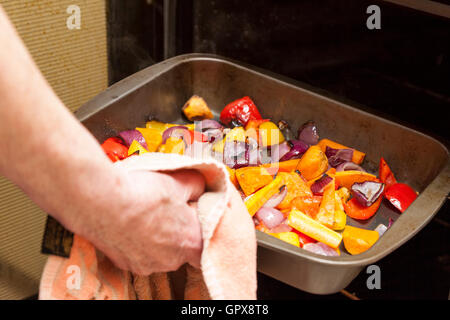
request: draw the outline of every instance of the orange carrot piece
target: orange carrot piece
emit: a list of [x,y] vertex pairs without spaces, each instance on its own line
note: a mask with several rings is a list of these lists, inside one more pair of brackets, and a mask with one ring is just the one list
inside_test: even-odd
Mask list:
[[269,173],[273,175],[277,173],[278,172],[290,172],[295,171],[300,160],[301,159],[291,159],[293,160],[281,161],[276,163],[272,163],[264,164],[261,166],[265,168],[269,171]]
[[330,140],[328,139],[322,139],[318,144],[318,145],[324,153],[326,150],[326,146],[336,149],[351,149],[354,151],[352,161],[357,164],[361,164],[363,162],[365,155],[365,153],[338,143]]

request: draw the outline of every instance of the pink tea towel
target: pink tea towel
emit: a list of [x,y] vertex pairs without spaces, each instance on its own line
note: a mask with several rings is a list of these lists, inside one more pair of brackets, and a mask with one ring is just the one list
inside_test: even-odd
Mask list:
[[[93,247],[87,240],[75,235],[71,254],[68,259],[55,256],[49,256],[41,278],[39,299],[48,299],[191,299],[256,299],[256,241],[253,223],[239,195],[229,180],[226,167],[212,159],[197,159],[174,154],[148,153],[140,156],[131,157],[115,164],[128,170],[173,171],[181,169],[196,169],[205,177],[207,190],[199,199],[197,205],[198,217],[202,228],[203,248],[201,259],[201,269],[196,269],[189,265],[185,265],[175,272],[163,273],[155,273],[148,276],[139,276],[116,268],[107,257]],[[75,278],[77,271],[79,278]]]

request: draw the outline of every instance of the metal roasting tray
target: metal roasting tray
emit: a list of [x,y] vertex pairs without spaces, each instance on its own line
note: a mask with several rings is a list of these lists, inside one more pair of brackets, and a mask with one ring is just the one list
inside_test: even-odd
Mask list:
[[447,148],[438,141],[426,135],[368,112],[362,107],[355,108],[326,96],[318,90],[290,79],[218,56],[202,54],[189,54],[172,58],[147,68],[115,84],[88,102],[76,112],[76,116],[100,142],[120,131],[144,125],[150,114],[166,122],[184,122],[180,108],[194,94],[204,97],[217,118],[224,105],[247,94],[253,99],[264,117],[275,120],[286,119],[294,129],[312,118],[317,124],[321,138],[325,137],[365,152],[367,156],[363,166],[370,171],[376,172],[380,157],[385,158],[399,181],[410,185],[421,194],[406,212],[400,215],[385,200],[377,214],[368,221],[360,222],[348,218],[348,224],[373,229],[380,223],[387,225],[390,217],[396,221],[371,249],[359,255],[351,256],[341,247],[341,257],[326,257],[317,255],[291,245],[257,230],[258,250],[258,271],[307,292],[318,294],[331,294],[345,288],[361,271],[364,267],[375,263],[406,242],[425,226],[439,209],[449,193],[450,162]]

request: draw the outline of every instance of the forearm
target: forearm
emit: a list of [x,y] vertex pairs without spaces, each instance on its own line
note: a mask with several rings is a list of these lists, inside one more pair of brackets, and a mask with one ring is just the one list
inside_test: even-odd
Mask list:
[[111,163],[103,153],[98,143],[64,106],[54,93],[37,68],[0,6],[0,43],[2,47],[0,53],[0,173],[19,185],[38,205],[61,220],[68,220],[64,216],[63,205],[70,206],[80,201],[89,201],[89,197],[97,197],[95,190],[99,182],[105,183],[104,188],[108,188],[117,183]]

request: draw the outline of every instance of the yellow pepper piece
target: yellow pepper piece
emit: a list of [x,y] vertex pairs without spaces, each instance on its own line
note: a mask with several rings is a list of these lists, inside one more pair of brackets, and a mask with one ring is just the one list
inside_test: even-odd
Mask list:
[[283,177],[277,177],[264,187],[253,194],[250,198],[245,201],[245,204],[250,215],[253,216],[272,196],[279,192],[279,189],[283,186],[284,182]]
[[330,229],[306,215],[299,210],[293,209],[290,213],[288,217],[288,224],[293,228],[306,235],[331,247],[337,249],[342,240],[342,235]]
[[227,134],[224,139],[221,140],[217,142],[213,145],[213,151],[223,153],[224,147],[226,141],[230,142],[231,141],[236,141],[245,142],[246,139],[245,132],[244,128],[239,126],[234,128],[229,132]]
[[158,152],[167,153],[173,153],[182,155],[184,152],[185,145],[183,140],[178,138],[172,137],[171,137],[167,139],[165,144],[161,145],[158,150]]
[[339,197],[341,199],[341,203],[345,203],[349,200],[350,196],[350,191],[345,187],[340,187],[336,192],[336,193]]
[[260,124],[258,132],[259,132],[259,136],[260,144],[263,146],[270,146],[279,144],[285,141],[285,139],[283,135],[276,124],[272,122],[268,121],[267,121]]
[[151,128],[156,130],[160,132],[161,136],[162,135],[164,131],[168,128],[175,126],[183,126],[187,127],[188,130],[194,130],[195,125],[194,123],[190,124],[177,124],[165,123],[153,120],[146,123],[146,128]]
[[281,240],[291,244],[295,246],[300,247],[299,237],[297,233],[293,232],[283,232],[279,233],[267,233]]
[[346,226],[346,215],[344,211],[340,210],[336,210],[335,212],[334,219],[333,230],[340,231],[338,230],[343,230]]
[[162,135],[158,130],[150,128],[139,128],[139,127],[135,129],[138,130],[143,136],[147,144],[149,153],[150,152],[156,152],[161,144],[162,142]]
[[128,156],[129,156],[135,153],[135,152],[139,152],[139,155],[142,154],[149,152],[137,141],[135,140],[134,139],[130,146],[128,150]]
[[352,255],[359,254],[366,251],[375,244],[379,237],[378,232],[359,228],[350,226],[346,226],[343,233],[343,237],[344,245],[347,251]]

